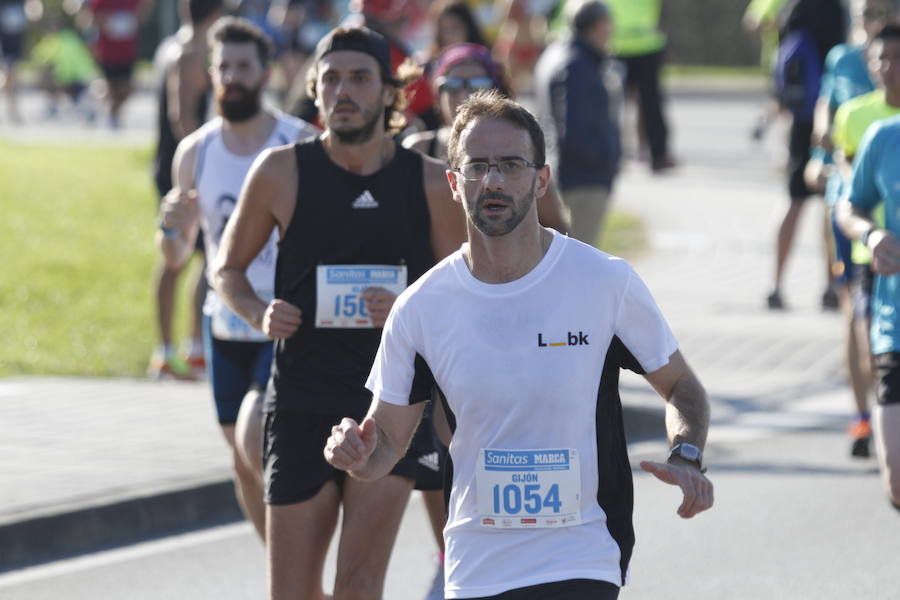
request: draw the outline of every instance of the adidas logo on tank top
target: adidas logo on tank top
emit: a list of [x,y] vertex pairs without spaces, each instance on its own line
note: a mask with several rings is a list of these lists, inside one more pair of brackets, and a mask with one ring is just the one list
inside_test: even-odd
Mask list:
[[351,206],[355,209],[371,209],[378,208],[379,204],[369,190],[365,190],[358,198],[354,200]]

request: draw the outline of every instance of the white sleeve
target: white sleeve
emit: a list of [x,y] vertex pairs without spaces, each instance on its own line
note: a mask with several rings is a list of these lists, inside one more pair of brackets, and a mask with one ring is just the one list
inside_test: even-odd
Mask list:
[[633,269],[629,269],[629,274],[615,324],[615,334],[638,362],[645,373],[653,372],[668,364],[670,356],[678,349],[678,343],[649,290]]
[[408,334],[403,319],[412,312],[406,303],[398,303],[393,307],[384,326],[381,340],[372,369],[364,387],[373,393],[374,399],[398,405],[407,405],[411,403],[411,396],[416,369],[416,361],[417,351],[413,342]]

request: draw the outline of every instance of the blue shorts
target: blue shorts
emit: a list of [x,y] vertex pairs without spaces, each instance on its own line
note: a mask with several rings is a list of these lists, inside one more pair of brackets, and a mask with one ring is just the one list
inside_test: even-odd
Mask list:
[[215,402],[218,420],[221,425],[232,425],[236,422],[239,410],[244,397],[251,389],[265,390],[269,378],[273,354],[273,342],[252,342],[220,340],[212,336],[210,318],[204,315],[203,322],[204,347],[208,365],[208,372]]
[[849,285],[853,277],[854,267],[852,260],[852,243],[838,226],[835,213],[837,211],[831,210],[831,222],[835,247],[835,260],[837,265],[839,265],[837,269],[832,268],[832,274],[835,280],[842,285]]

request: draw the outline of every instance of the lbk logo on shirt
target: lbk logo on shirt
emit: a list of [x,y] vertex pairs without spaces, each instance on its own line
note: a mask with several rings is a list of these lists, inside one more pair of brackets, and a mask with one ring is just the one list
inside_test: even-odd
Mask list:
[[581,331],[574,333],[570,331],[567,333],[567,337],[566,341],[548,341],[544,339],[542,333],[538,333],[538,347],[555,347],[576,346],[589,345],[588,335]]

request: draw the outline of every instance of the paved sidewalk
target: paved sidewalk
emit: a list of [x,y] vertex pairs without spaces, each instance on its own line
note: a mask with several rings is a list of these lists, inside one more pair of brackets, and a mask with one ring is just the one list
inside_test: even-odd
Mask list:
[[[851,404],[840,372],[840,318],[817,307],[824,281],[817,218],[806,214],[786,281],[786,300],[793,309],[776,315],[762,308],[771,270],[775,215],[786,204],[779,172],[782,132],[774,130],[763,145],[750,144],[747,133],[762,103],[742,96],[707,96],[688,96],[672,101],[676,154],[686,165],[667,176],[652,177],[644,165],[628,163],[615,193],[616,207],[641,217],[647,227],[649,250],[631,259],[652,290],[714,401],[709,457],[712,462],[733,442],[771,435],[773,431],[844,428]],[[178,530],[238,518],[225,443],[219,435],[207,386],[130,380],[15,378],[0,381],[0,572],[19,565]],[[623,395],[633,439],[646,439],[662,431],[662,403],[638,376],[623,376]],[[634,448],[634,453],[661,453],[665,444],[658,442]],[[810,214],[820,208],[811,201]]]

